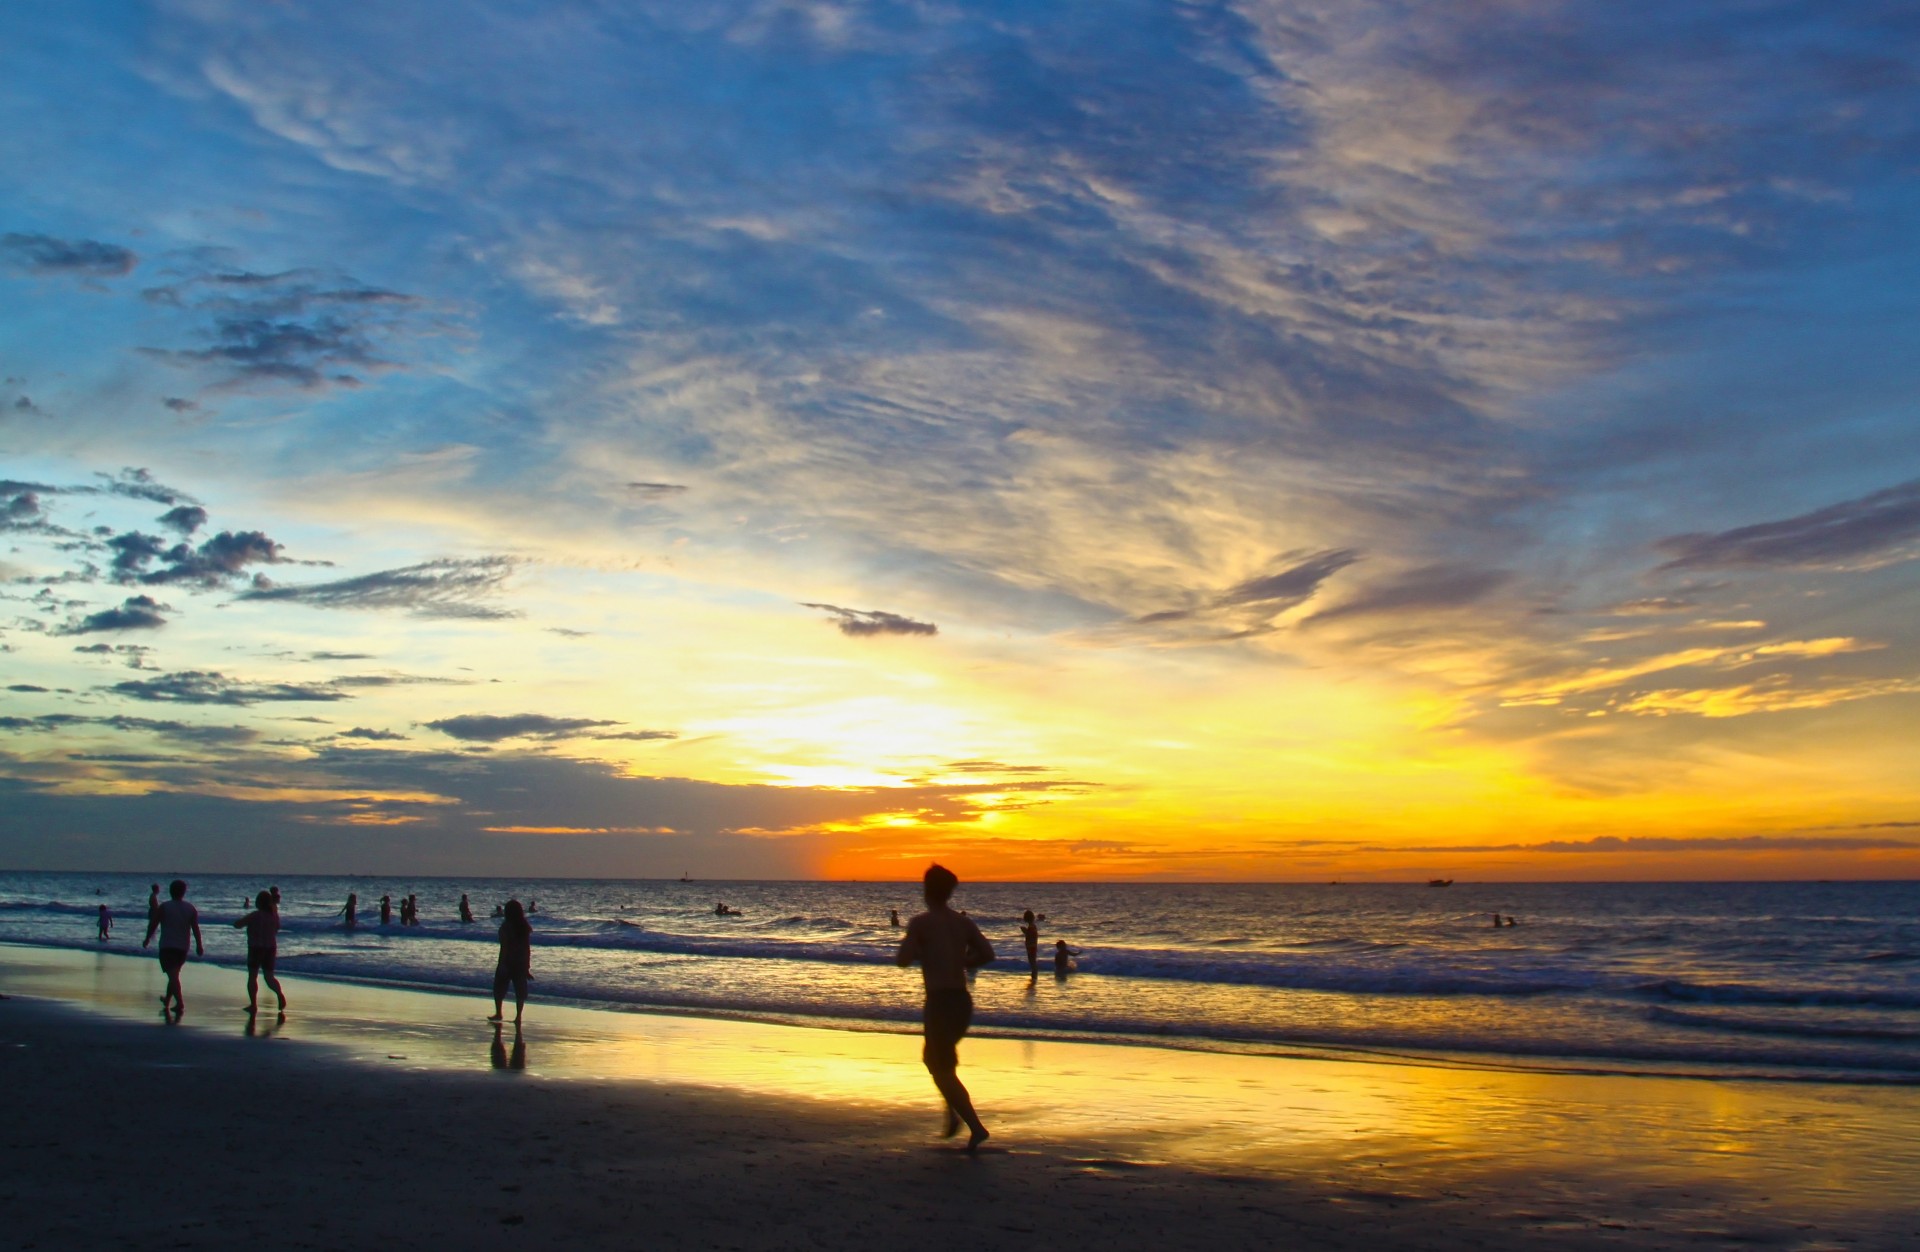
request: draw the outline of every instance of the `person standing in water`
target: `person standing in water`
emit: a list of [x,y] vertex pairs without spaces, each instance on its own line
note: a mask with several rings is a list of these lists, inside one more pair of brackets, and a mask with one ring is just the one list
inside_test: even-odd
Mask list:
[[232,926],[246,930],[248,947],[247,957],[249,1004],[247,1012],[251,1015],[256,1014],[258,985],[261,976],[278,998],[280,1015],[284,1015],[287,1005],[286,996],[276,976],[277,938],[280,920],[270,892],[262,891],[256,897],[254,910],[234,922]]
[[179,974],[188,958],[187,942],[190,935],[198,955],[204,957],[204,946],[195,908],[184,899],[189,884],[176,878],[169,886],[170,899],[157,905],[142,946],[149,947],[156,931],[160,933],[159,962],[168,979],[165,993],[162,997],[163,1015],[168,1014],[170,1003],[176,1016],[184,1013],[184,1000]]
[[515,1023],[520,1022],[527,993],[527,983],[530,978],[530,950],[531,928],[518,899],[509,899],[504,908],[504,919],[499,930],[500,949],[494,975],[493,990],[496,1011],[488,1020],[502,1021],[505,992],[510,983],[515,993],[516,1010]]
[[1035,914],[1031,909],[1024,911],[1021,932],[1030,972],[1030,980],[1037,981],[1039,929]]
[[935,863],[923,875],[923,893],[928,909],[910,920],[896,959],[901,968],[920,963],[925,988],[923,1061],[948,1108],[944,1136],[953,1136],[962,1120],[971,1130],[966,1150],[972,1152],[989,1137],[957,1072],[957,1046],[970,1025],[973,1006],[967,983],[970,972],[996,959],[992,947],[972,921],[948,906],[958,882],[956,874]]
[[112,913],[106,904],[102,903],[98,910],[98,939],[103,942],[109,941],[112,923]]
[[474,917],[471,908],[468,895],[464,892],[460,898],[458,910],[459,920],[463,923],[470,923],[474,921]]
[[357,924],[357,893],[350,892],[339,915],[343,917],[345,927],[351,931]]
[[391,903],[391,896],[384,893],[379,902],[379,909],[380,925],[385,926],[390,925],[392,912]]

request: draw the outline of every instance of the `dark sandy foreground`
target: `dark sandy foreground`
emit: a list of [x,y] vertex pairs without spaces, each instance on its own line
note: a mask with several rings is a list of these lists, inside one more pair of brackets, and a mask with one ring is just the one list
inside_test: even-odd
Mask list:
[[1910,1195],[1811,1221],[1776,1208],[1754,1213],[1704,1175],[1689,1185],[1626,1185],[1559,1171],[1444,1179],[1401,1168],[1388,1183],[1361,1161],[1302,1160],[1297,1169],[1230,1176],[1017,1145],[974,1158],[937,1144],[929,1108],[858,1108],[634,1081],[542,1079],[523,1072],[381,1069],[317,1047],[145,1023],[19,997],[0,1003],[0,1041],[11,1099],[0,1163],[0,1201],[11,1245],[21,1248],[774,1248],[1037,1247],[1121,1252],[1137,1248],[1899,1248],[1920,1246]]

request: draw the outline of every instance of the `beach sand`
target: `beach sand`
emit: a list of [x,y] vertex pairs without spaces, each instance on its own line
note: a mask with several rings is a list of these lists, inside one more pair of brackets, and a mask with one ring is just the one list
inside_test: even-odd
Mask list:
[[0,1043],[12,1082],[0,1196],[17,1247],[431,1246],[776,1248],[915,1245],[937,1239],[971,1247],[1226,1248],[1902,1248],[1920,1246],[1920,1096],[1908,1089],[1586,1075],[980,1038],[963,1045],[963,1071],[996,1137],[974,1158],[935,1138],[936,1102],[909,1036],[531,1004],[517,1059],[510,1025],[495,1046],[484,999],[287,978],[292,1014],[246,1035],[242,975],[195,962],[186,970],[187,1023],[162,1025],[155,961],[0,945]]

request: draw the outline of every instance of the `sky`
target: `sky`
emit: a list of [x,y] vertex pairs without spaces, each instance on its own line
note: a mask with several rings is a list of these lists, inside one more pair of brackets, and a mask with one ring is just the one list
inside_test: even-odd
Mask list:
[[10,868],[901,879],[939,858],[968,879],[1863,879],[1920,876],[1920,12],[1894,0],[1018,2],[519,0],[19,0],[0,8],[0,854]]

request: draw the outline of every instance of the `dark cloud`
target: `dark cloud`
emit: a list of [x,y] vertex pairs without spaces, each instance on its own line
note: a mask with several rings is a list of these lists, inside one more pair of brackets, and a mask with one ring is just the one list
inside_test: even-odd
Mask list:
[[[30,718],[0,718],[0,730],[46,732],[74,726],[98,726],[129,733],[151,733],[173,741],[202,746],[222,747],[250,744],[259,738],[258,732],[248,727],[197,724],[120,715],[110,716],[86,716],[70,714],[51,714]],[[96,757],[88,759],[114,759]],[[169,758],[152,758],[163,761]]]
[[173,508],[156,520],[159,524],[174,530],[184,536],[190,536],[207,523],[208,515],[206,509],[193,505],[181,505]]
[[8,685],[7,690],[22,693],[46,693],[49,689],[41,686],[24,683],[17,683]]
[[937,625],[885,611],[852,609],[825,603],[803,602],[803,606],[820,610],[831,614],[840,633],[852,637],[867,637],[885,635],[930,636],[939,634]]
[[575,718],[559,718],[530,713],[512,715],[461,715],[425,723],[427,727],[463,741],[491,743],[513,738],[557,739],[574,737],[599,727],[618,725],[616,721]]
[[479,602],[501,591],[516,562],[503,556],[465,559],[444,559],[320,584],[257,586],[238,595],[239,600],[289,602],[322,608],[404,610],[416,617],[446,619],[501,619],[519,616],[515,611],[494,608]]
[[1920,483],[1919,479],[1777,522],[1750,525],[1716,533],[1681,534],[1662,540],[1655,547],[1672,558],[1658,568],[1665,570],[1730,568],[1837,568],[1903,556],[1902,547],[1920,538]]
[[122,470],[118,476],[110,478],[101,488],[75,488],[80,491],[103,490],[107,493],[169,506],[183,503],[194,504],[192,497],[158,482],[147,469],[130,467]]
[[168,619],[162,615],[169,608],[146,595],[126,598],[120,606],[103,610],[86,616],[79,621],[55,633],[66,635],[78,635],[95,632],[157,629],[166,625]]
[[1512,579],[1507,571],[1449,564],[1438,564],[1412,570],[1392,580],[1367,587],[1341,603],[1310,615],[1302,625],[1347,617],[1458,608],[1476,603]]
[[334,652],[328,651],[317,651],[310,654],[308,659],[313,661],[340,662],[372,659],[370,654]]
[[1359,554],[1349,549],[1328,549],[1308,554],[1288,553],[1280,559],[1289,563],[1275,572],[1244,581],[1211,598],[1201,608],[1166,610],[1147,614],[1135,619],[1142,624],[1162,624],[1197,619],[1223,610],[1236,611],[1244,618],[1248,612],[1261,619],[1268,619],[1313,597],[1326,580],[1359,560]]
[[166,397],[162,402],[165,407],[174,412],[188,412],[197,411],[200,407],[198,403],[190,399],[179,397]]
[[953,773],[1022,775],[1052,772],[1051,767],[1026,765],[1012,765],[990,760],[964,760],[945,763],[942,770]]
[[374,728],[356,727],[338,733],[337,738],[376,741],[405,741],[407,737],[403,734]]
[[31,273],[101,278],[125,276],[138,264],[138,257],[127,248],[92,240],[64,240],[41,234],[8,233],[0,237],[0,255],[11,267]]
[[375,339],[400,332],[405,316],[422,303],[418,298],[311,271],[274,273],[224,272],[203,275],[143,292],[149,301],[206,315],[209,346],[195,349],[144,349],[149,355],[178,364],[210,365],[221,371],[228,385],[266,384],[313,390],[361,384],[363,375],[399,367],[375,345]]
[[0,522],[10,525],[15,525],[36,520],[44,516],[38,493],[31,491],[24,491],[13,494],[10,499],[0,494],[0,500],[4,500],[4,504],[0,506]]
[[679,739],[678,732],[659,730],[641,730],[622,732],[596,734],[591,737],[597,740],[654,741],[666,741]]
[[125,660],[128,667],[138,670],[158,668],[146,664],[146,658],[154,649],[143,645],[98,643],[98,644],[75,646],[74,652],[80,654],[89,654],[105,656],[117,656]]
[[347,693],[329,685],[282,683],[251,683],[231,678],[214,671],[180,671],[149,680],[127,680],[112,685],[108,691],[134,699],[155,702],[243,706],[261,702],[296,701],[337,701],[351,698]]
[[673,483],[636,481],[625,484],[629,489],[650,496],[670,495],[688,491],[687,485]]
[[[105,543],[115,553],[111,566],[118,581],[157,585],[184,583],[210,588],[220,587],[241,576],[249,565],[282,563],[283,546],[260,531],[229,532],[224,530],[195,547],[185,543],[172,543],[138,531],[111,536]],[[160,568],[148,570],[149,564],[160,562]],[[205,516],[198,508],[190,511]]]

